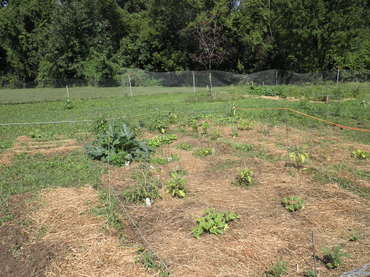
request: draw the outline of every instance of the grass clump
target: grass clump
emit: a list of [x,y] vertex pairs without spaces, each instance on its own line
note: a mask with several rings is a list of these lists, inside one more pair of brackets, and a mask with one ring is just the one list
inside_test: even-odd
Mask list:
[[204,233],[217,234],[223,234],[229,227],[228,223],[240,218],[236,213],[230,212],[219,212],[213,209],[206,211],[204,216],[196,220],[197,225],[192,231],[193,236],[198,239]]
[[190,144],[186,143],[181,143],[175,146],[177,147],[175,148],[187,151],[191,151],[193,148],[194,147]]
[[352,152],[352,157],[353,157],[360,160],[364,160],[370,158],[370,153],[359,149],[356,150]]
[[120,166],[126,163],[129,163],[135,160],[147,160],[153,150],[143,141],[136,140],[136,136],[126,123],[124,123],[120,126],[109,125],[107,129],[97,135],[97,139],[90,145],[86,146],[87,153],[92,159],[104,161],[116,166]]
[[182,175],[175,172],[171,172],[170,174],[171,176],[170,180],[167,182],[166,187],[166,191],[171,194],[172,197],[181,198],[185,198],[186,194],[186,189],[185,187],[186,181],[182,176]]
[[193,153],[193,155],[200,157],[205,157],[213,154],[214,153],[214,149],[210,148],[200,148],[196,150]]
[[174,141],[177,140],[177,136],[176,135],[172,135],[169,134],[165,135],[157,136],[149,140],[148,145],[152,147],[159,147],[166,144],[170,144]]
[[268,277],[280,277],[288,274],[288,271],[287,262],[283,261],[280,261],[273,265],[271,269],[265,273],[265,276]]
[[323,262],[328,269],[334,269],[341,265],[343,262],[343,258],[350,256],[342,250],[341,246],[336,246],[332,248],[324,248],[323,251]]
[[252,171],[249,169],[244,169],[240,171],[236,178],[235,183],[237,185],[243,187],[248,187],[252,185],[253,183],[253,171]]
[[167,271],[166,267],[153,252],[144,248],[139,248],[136,253],[137,255],[135,260],[137,264],[138,263],[142,264],[147,271],[153,271],[157,272],[159,277],[167,277],[171,274]]
[[304,273],[304,277],[317,277],[317,273],[316,275],[315,271],[311,270],[309,270]]
[[174,154],[169,155],[171,156],[165,157],[153,157],[150,159],[150,163],[154,164],[163,165],[167,164],[171,162],[178,161],[180,159],[178,155]]
[[304,200],[299,197],[295,196],[289,196],[291,197],[287,197],[283,198],[281,202],[284,207],[290,212],[294,212],[303,209],[304,205]]

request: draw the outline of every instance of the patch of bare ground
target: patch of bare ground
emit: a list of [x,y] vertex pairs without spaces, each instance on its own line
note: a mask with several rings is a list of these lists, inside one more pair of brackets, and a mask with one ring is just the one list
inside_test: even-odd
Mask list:
[[[346,252],[350,253],[351,257],[346,259],[346,263],[335,270],[329,271],[318,261],[320,276],[331,277],[338,276],[342,273],[365,264],[370,250],[370,235],[368,231],[369,204],[366,200],[340,188],[336,185],[330,184],[325,186],[315,182],[295,169],[287,167],[284,161],[271,162],[254,157],[241,159],[233,155],[231,150],[217,148],[218,141],[212,145],[217,149],[215,155],[202,158],[195,157],[191,152],[175,149],[173,145],[190,139],[182,136],[179,141],[164,149],[180,156],[180,162],[167,165],[160,174],[166,174],[171,167],[180,166],[188,172],[187,181],[188,196],[183,200],[165,196],[150,208],[139,205],[129,205],[129,210],[143,235],[158,255],[168,263],[173,276],[259,276],[280,259],[289,262],[289,276],[302,276],[304,272],[312,268],[312,256],[311,231],[315,234],[317,252],[321,254],[321,248],[343,244]],[[195,220],[208,208],[215,208],[219,210],[237,212],[240,216],[240,220],[233,222],[225,234],[220,236],[204,235],[198,240],[192,237],[191,232],[195,225]],[[254,170],[256,184],[248,189],[235,186],[231,183],[243,166]],[[294,195],[304,198],[306,205],[304,209],[295,213],[290,213],[281,206],[281,198]],[[245,140],[239,137],[241,142],[257,144],[282,155],[273,140],[270,145],[261,142],[261,134],[256,131]],[[347,242],[352,230],[357,230],[363,234],[363,239],[354,243]]]
[[87,187],[82,188],[63,188],[43,191],[40,196],[40,200],[43,204],[40,209],[31,214],[31,218],[38,226],[46,226],[46,231],[41,241],[47,244],[54,244],[63,245],[65,249],[64,255],[55,257],[47,268],[45,275],[48,276],[147,276],[134,261],[134,253],[135,249],[121,246],[115,237],[103,232],[103,226],[106,224],[104,218],[93,216],[90,212],[92,208],[98,205],[98,198],[97,193],[94,189]]
[[61,188],[42,191],[37,200],[36,209],[34,201],[17,209],[24,211],[23,218],[29,222],[27,228],[23,228],[19,223],[13,221],[13,223],[0,227],[1,248],[0,255],[0,266],[3,276],[12,276],[16,277],[23,276],[126,276],[150,276],[134,262],[135,249],[131,247],[123,247],[115,236],[108,234],[104,227],[106,223],[104,218],[92,215],[91,210],[99,204],[97,192],[88,186],[82,188]]
[[51,141],[38,141],[26,136],[19,136],[16,140],[12,148],[9,149],[0,154],[0,164],[6,165],[10,165],[13,156],[17,154],[23,153],[34,154],[43,154],[48,155],[69,152],[82,147],[78,144],[76,140],[72,139],[59,139]]

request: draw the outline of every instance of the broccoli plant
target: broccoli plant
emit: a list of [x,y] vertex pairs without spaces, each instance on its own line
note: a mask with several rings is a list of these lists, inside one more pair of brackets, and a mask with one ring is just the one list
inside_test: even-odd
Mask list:
[[93,159],[111,163],[111,164],[119,166],[136,160],[148,160],[150,155],[153,150],[143,141],[137,140],[133,131],[129,128],[127,124],[124,123],[120,126],[109,125],[107,129],[97,135],[97,139],[91,144],[86,146],[87,154]]

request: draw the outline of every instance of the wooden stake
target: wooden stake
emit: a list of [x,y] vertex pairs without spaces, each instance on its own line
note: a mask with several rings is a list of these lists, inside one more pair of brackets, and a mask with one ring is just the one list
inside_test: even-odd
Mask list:
[[196,86],[195,79],[195,75],[194,71],[192,71],[193,83],[193,91],[195,95],[196,93]]
[[314,231],[312,231],[311,234],[311,238],[313,250],[313,271],[315,274],[315,276],[319,276],[317,275],[316,260],[316,251],[315,242],[314,235]]
[[209,76],[210,88],[210,92],[213,97],[213,93],[212,78],[212,74],[213,73],[209,72]]
[[70,99],[70,95],[68,85],[66,85],[67,97],[68,101]]
[[129,87],[130,91],[130,95],[132,98],[133,94],[131,82],[130,74],[128,74]]

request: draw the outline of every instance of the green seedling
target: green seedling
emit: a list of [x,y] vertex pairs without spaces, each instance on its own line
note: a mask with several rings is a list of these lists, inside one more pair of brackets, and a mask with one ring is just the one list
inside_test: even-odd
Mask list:
[[296,196],[290,196],[292,197],[287,197],[283,198],[281,202],[284,207],[290,212],[294,212],[304,208],[304,200]]

